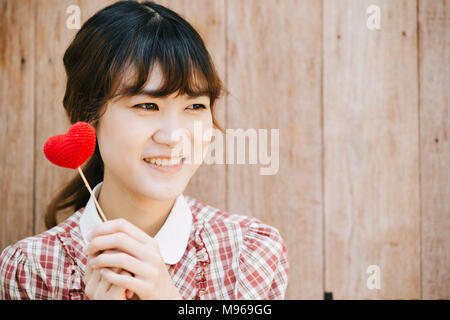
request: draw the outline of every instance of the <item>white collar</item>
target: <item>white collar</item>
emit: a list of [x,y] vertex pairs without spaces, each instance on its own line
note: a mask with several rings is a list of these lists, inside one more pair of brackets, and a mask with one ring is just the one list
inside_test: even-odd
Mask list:
[[[171,211],[164,224],[155,236],[163,259],[166,264],[176,264],[182,257],[187,247],[192,225],[192,213],[182,193],[177,198]],[[96,226],[102,223],[93,199],[91,195],[80,218],[80,230],[84,243],[87,244],[87,236]],[[103,181],[96,185],[92,191],[98,200],[99,194]]]

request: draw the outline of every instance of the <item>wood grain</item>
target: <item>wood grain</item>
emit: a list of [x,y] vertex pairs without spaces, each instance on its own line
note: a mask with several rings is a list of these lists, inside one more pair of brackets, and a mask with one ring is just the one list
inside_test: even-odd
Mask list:
[[227,103],[227,128],[238,129],[268,129],[269,149],[271,144],[270,129],[279,129],[279,169],[275,175],[260,175],[260,169],[268,165],[249,165],[249,140],[247,139],[246,164],[232,164],[228,164],[228,208],[231,212],[258,217],[263,221],[278,228],[288,247],[290,273],[286,299],[323,299],[323,283],[321,157],[321,34],[321,3],[317,1],[305,1],[287,0],[279,1],[265,0],[263,5],[257,0],[246,1],[230,0],[228,4],[228,18],[227,83],[231,93]]
[[450,2],[442,0],[437,1],[419,1],[419,24],[420,90],[420,124],[421,178],[422,248],[421,252],[422,270],[422,299],[450,299],[450,183],[450,139],[449,135],[450,123],[449,103],[450,73]]
[[[323,85],[324,105],[324,127],[325,271],[325,290],[333,292],[334,299],[420,299],[420,241],[418,117],[417,18],[415,1],[326,1],[324,3],[324,81]],[[377,5],[381,11],[381,30],[369,30],[365,24],[369,16],[366,12],[368,5]],[[369,276],[366,272],[370,264],[379,266],[381,273],[381,288],[369,290],[365,284]]]
[[13,243],[32,234],[33,230],[34,157],[34,145],[35,141],[34,120],[35,115],[34,106],[34,83],[35,79],[34,42],[35,1],[27,0],[23,1],[3,0],[0,4],[0,120],[1,133],[0,138],[0,175],[1,179],[0,212],[0,250]]

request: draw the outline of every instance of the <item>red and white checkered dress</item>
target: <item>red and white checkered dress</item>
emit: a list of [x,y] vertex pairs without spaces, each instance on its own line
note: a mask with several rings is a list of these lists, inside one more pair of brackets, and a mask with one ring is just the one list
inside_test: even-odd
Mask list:
[[[186,250],[180,261],[173,265],[166,265],[176,287],[184,299],[283,299],[286,291],[289,270],[287,248],[277,229],[262,222],[256,218],[224,212],[203,203],[194,198],[185,196],[193,216],[193,223]],[[0,256],[0,299],[71,299],[75,300],[88,299],[84,292],[83,279],[87,258],[83,251],[84,245],[80,231],[79,222],[85,208],[81,208],[67,219],[56,226],[38,235],[26,238],[6,248]]]

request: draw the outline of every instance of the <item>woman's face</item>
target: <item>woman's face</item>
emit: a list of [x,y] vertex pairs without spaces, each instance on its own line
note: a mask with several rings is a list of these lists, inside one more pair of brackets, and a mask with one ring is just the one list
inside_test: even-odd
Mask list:
[[[109,102],[103,115],[99,121],[97,129],[97,137],[100,151],[104,164],[104,180],[109,179],[109,183],[116,183],[137,195],[160,201],[165,201],[173,199],[183,192],[189,181],[200,165],[211,140],[209,135],[204,133],[212,128],[212,118],[209,96],[204,96],[191,99],[187,96],[177,96],[173,95],[163,98],[155,98],[145,95],[139,95],[122,98]],[[185,162],[178,166],[179,168],[170,172],[165,172],[154,165],[147,163],[144,159],[158,156],[177,158],[181,156],[187,158]],[[153,90],[158,88],[163,80],[159,67],[155,67],[144,90]],[[194,149],[197,154],[194,158]]]

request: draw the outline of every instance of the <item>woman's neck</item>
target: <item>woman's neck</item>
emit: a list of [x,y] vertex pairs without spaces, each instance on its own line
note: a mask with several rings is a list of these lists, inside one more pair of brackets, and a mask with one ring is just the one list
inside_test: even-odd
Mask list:
[[123,218],[138,227],[152,237],[156,235],[163,225],[170,213],[176,199],[165,201],[157,201],[144,197],[140,197],[110,180],[104,180],[102,184],[98,200],[99,204],[108,220]]

